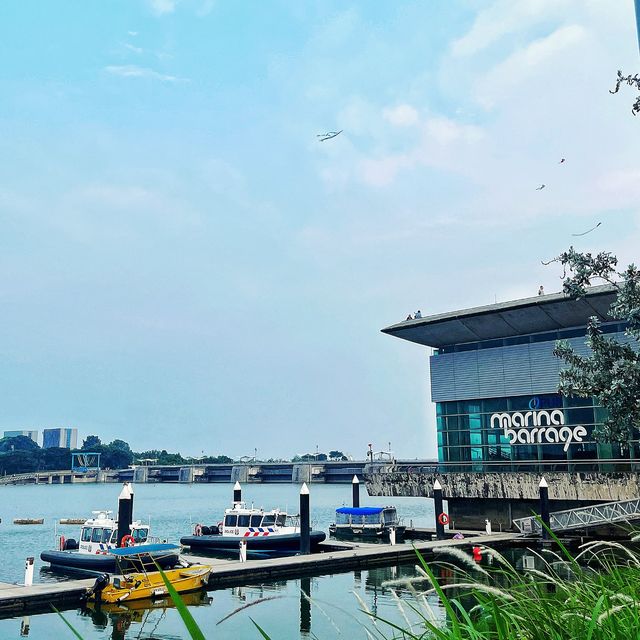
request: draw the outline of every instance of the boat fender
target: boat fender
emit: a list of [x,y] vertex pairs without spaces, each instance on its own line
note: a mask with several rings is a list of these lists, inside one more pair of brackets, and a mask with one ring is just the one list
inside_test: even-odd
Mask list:
[[218,535],[221,533],[220,528],[218,525],[211,525],[209,528],[210,535]]
[[60,536],[59,545],[59,550],[65,550],[66,546],[65,548],[66,541],[64,536],[62,535]]
[[77,550],[79,547],[78,543],[75,539],[71,538],[65,540],[65,544],[64,545],[63,550]]
[[202,525],[200,524],[196,524],[194,528],[194,535],[197,536],[201,536],[202,534]]
[[202,528],[202,535],[204,535],[205,536],[210,535],[211,532],[209,527],[203,525]]
[[127,534],[122,537],[120,544],[120,548],[127,547],[131,547],[135,545],[135,540],[132,535],[128,534]]

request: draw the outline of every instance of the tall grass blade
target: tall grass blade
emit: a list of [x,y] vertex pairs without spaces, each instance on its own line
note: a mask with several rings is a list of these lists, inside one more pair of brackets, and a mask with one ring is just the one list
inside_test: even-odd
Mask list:
[[71,631],[79,640],[83,640],[83,638],[75,628],[71,624],[65,617],[55,606],[51,605],[52,608],[63,621],[65,624]]
[[204,635],[197,624],[181,597],[160,567],[156,565],[171,598],[174,603],[179,614],[192,640],[206,640]]

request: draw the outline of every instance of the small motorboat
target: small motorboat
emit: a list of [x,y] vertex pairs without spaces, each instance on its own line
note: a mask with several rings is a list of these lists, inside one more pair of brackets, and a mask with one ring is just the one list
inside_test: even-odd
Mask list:
[[[104,510],[92,512],[93,517],[86,520],[82,526],[78,540],[60,535],[57,540],[57,549],[44,551],[39,555],[43,561],[50,563],[52,568],[62,570],[76,570],[95,571],[112,573],[117,571],[115,560],[108,552],[119,547],[138,547],[145,545],[149,553],[155,553],[147,547],[161,545],[167,541],[150,536],[150,525],[132,519],[132,505],[120,523],[112,517],[112,511]],[[162,548],[157,560],[163,568],[173,566],[178,560],[178,553],[166,554]],[[130,486],[123,488],[127,502],[132,500]],[[123,494],[118,501],[121,506]]]
[[[193,549],[223,553],[238,553],[240,540],[246,541],[248,555],[263,557],[294,554],[300,551],[300,529],[299,516],[289,514],[278,509],[266,511],[262,509],[246,506],[244,502],[235,502],[232,508],[226,509],[223,520],[216,525],[208,526],[196,524],[192,535],[180,538],[180,543]],[[310,544],[312,553],[326,537],[325,532],[311,530],[310,535]]]
[[388,540],[392,527],[395,531],[396,541],[400,541],[403,537],[406,528],[398,518],[396,508],[392,506],[380,507],[341,507],[336,509],[335,522],[329,526],[330,534],[337,538],[351,538]]
[[[149,599],[168,597],[169,593],[162,575],[157,569],[158,553],[152,554],[138,546],[138,548],[120,548],[108,550],[109,555],[113,556],[121,575],[111,576],[105,574],[99,577],[87,596],[88,601],[111,603],[118,603]],[[164,571],[164,575],[178,593],[196,591],[206,586],[212,566],[198,564],[189,564],[183,561],[181,566]],[[157,545],[165,547],[165,553],[179,552],[180,548],[176,545]]]

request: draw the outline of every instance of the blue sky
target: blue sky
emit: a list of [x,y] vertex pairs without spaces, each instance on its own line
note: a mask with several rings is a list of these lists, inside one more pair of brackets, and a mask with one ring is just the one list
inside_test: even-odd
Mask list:
[[[89,3],[16,0],[0,4],[0,136],[0,270],[1,427],[10,428],[72,425],[106,439],[125,438],[137,449],[163,448],[195,454],[286,456],[310,450],[340,448],[361,458],[369,442],[408,458],[435,455],[434,415],[429,400],[427,351],[378,332],[420,307],[424,314],[483,304],[561,288],[557,270],[539,264],[572,243],[584,250],[612,249],[624,260],[637,260],[640,216],[639,122],[631,116],[632,91],[609,95],[617,69],[637,73],[639,61],[632,0],[462,0],[435,2],[224,2],[220,0],[127,0]],[[603,226],[578,242],[571,235],[599,222]],[[316,133],[344,129],[331,141],[318,143]]]

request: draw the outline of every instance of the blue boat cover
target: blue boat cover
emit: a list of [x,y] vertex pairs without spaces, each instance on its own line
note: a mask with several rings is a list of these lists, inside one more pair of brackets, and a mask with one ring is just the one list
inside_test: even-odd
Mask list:
[[337,509],[336,508],[336,513],[352,515],[361,516],[373,515],[381,513],[384,509],[384,507],[342,507]]
[[141,545],[130,547],[117,548],[109,550],[110,554],[120,557],[126,557],[174,551],[178,552],[181,546],[173,544],[148,544],[146,545]]

